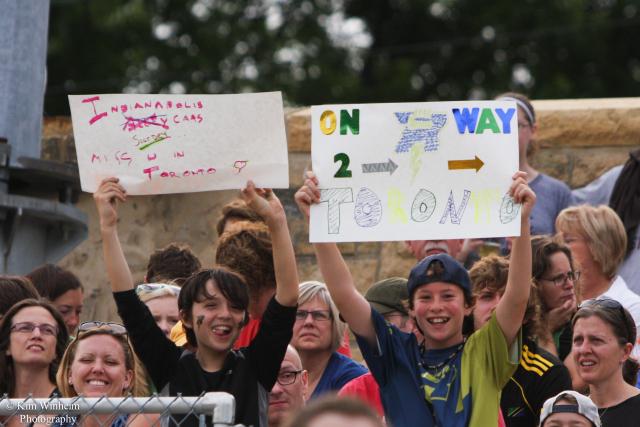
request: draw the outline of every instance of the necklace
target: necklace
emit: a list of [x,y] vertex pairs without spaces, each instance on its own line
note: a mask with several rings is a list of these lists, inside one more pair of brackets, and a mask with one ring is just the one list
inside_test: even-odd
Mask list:
[[600,418],[604,417],[605,414],[609,408],[608,406],[607,408],[606,408],[601,412],[599,414]]
[[420,364],[422,368],[428,371],[435,371],[439,370],[450,363],[459,353],[463,348],[466,342],[466,337],[464,337],[463,341],[459,344],[455,350],[444,360],[436,364],[432,365],[427,364],[423,362],[423,357],[426,351],[426,349],[423,342],[420,347],[420,353],[422,357],[421,358]]

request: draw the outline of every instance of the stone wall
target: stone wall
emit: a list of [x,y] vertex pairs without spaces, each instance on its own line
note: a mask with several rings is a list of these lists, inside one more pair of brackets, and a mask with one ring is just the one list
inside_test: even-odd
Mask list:
[[[625,161],[629,151],[640,146],[640,98],[598,99],[543,101],[533,102],[538,116],[538,149],[531,162],[542,171],[565,181],[572,187],[582,186],[612,167]],[[222,206],[237,195],[233,190],[218,192],[136,197],[121,208],[120,235],[124,250],[136,280],[143,278],[148,256],[154,249],[175,241],[188,242],[206,267],[212,265],[217,236],[214,227]],[[310,164],[310,109],[288,111],[286,116],[289,149],[290,189],[276,192],[285,204],[298,260],[301,280],[321,279],[317,268],[304,223],[293,202],[293,193],[302,183],[302,173]],[[94,205],[90,194],[82,194],[77,206],[89,214],[89,238],[59,263],[78,275],[87,290],[83,319],[110,320],[117,319],[102,260],[101,243]],[[389,276],[406,276],[414,261],[404,247],[404,242],[350,243],[340,245],[361,291],[374,282]],[[66,118],[47,118],[44,125],[43,158],[69,162],[76,162],[70,119]]]

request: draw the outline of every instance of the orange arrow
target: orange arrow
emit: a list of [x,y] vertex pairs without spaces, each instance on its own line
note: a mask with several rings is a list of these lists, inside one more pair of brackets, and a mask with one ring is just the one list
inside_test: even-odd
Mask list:
[[454,160],[448,161],[448,170],[475,169],[477,173],[485,163],[475,155],[475,158],[471,160]]

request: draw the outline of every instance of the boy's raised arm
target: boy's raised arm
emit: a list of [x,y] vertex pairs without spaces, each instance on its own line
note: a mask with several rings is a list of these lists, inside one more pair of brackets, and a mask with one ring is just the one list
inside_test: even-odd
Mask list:
[[284,209],[280,201],[270,189],[257,189],[250,180],[242,193],[243,198],[249,207],[262,217],[270,230],[272,242],[274,267],[276,280],[276,299],[282,306],[297,306],[299,281],[295,256]]
[[509,346],[514,342],[521,327],[530,293],[531,288],[532,262],[529,218],[536,199],[536,195],[527,184],[526,173],[522,171],[515,173],[509,193],[516,203],[521,203],[521,234],[513,240],[507,284],[504,294],[496,309],[496,318]]
[[118,237],[117,226],[118,217],[117,210],[119,203],[126,201],[126,190],[119,184],[118,179],[112,177],[102,181],[98,189],[93,195],[99,215],[100,223],[100,230],[103,241],[103,251],[105,266],[111,285],[113,292],[119,292],[134,289],[134,282],[129,267],[127,263]]
[[[150,312],[142,302],[136,297],[137,305],[119,302],[119,296],[114,295],[118,309],[136,353],[140,358],[157,389],[162,389],[176,368],[182,350],[174,345],[164,334],[154,321]],[[103,248],[105,267],[114,293],[134,290],[133,279],[119,240],[117,230],[117,223],[118,219],[117,210],[119,203],[127,201],[126,191],[118,182],[118,178],[106,178],[100,185],[94,196],[100,220],[100,229],[103,242]],[[124,294],[125,299],[131,297]]]
[[[319,267],[332,298],[336,304],[342,316],[352,331],[372,344],[376,343],[376,335],[374,326],[371,316],[371,307],[364,297],[357,291],[349,269],[335,243],[315,243],[314,247]],[[305,183],[295,195],[295,200],[304,216],[309,219],[311,204],[320,202],[320,192],[317,186],[319,182],[312,172],[307,172]]]

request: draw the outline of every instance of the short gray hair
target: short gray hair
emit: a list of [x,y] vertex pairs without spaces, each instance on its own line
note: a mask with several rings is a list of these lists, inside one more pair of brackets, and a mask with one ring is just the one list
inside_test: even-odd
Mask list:
[[324,302],[329,308],[332,318],[332,330],[331,351],[336,351],[342,344],[345,331],[346,325],[340,318],[340,314],[337,307],[332,299],[328,289],[324,283],[317,281],[304,281],[299,286],[299,291],[298,304],[299,306],[315,298],[317,298]]

